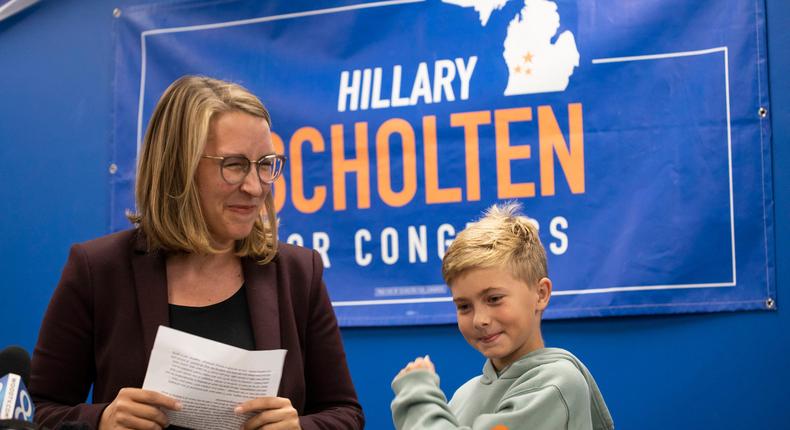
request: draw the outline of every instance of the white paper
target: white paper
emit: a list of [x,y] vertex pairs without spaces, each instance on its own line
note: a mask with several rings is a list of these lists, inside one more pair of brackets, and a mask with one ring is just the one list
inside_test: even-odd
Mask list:
[[251,415],[238,415],[233,412],[234,408],[245,401],[260,397],[276,396],[281,379],[286,350],[248,351],[166,327],[159,326],[142,389],[156,391],[179,400],[184,408],[180,411],[166,411],[171,424],[198,430],[237,430]]

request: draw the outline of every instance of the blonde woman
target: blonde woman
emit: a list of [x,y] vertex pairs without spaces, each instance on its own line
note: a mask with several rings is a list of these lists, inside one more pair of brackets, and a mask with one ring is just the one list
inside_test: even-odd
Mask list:
[[[234,412],[253,415],[245,421],[244,429],[363,429],[364,419],[348,370],[337,323],[322,278],[321,260],[315,251],[278,243],[271,185],[281,173],[286,158],[273,152],[269,114],[257,97],[239,85],[204,77],[186,76],[171,84],[159,101],[150,120],[138,166],[136,189],[137,212],[131,215],[132,229],[73,246],[59,283],[45,316],[33,357],[30,389],[37,406],[37,423],[51,427],[74,420],[99,429],[160,429],[169,425],[165,411],[181,408],[175,399],[141,388],[158,325],[164,325],[249,350],[287,349],[279,397],[256,398],[237,406]],[[93,403],[84,403],[92,385]]]

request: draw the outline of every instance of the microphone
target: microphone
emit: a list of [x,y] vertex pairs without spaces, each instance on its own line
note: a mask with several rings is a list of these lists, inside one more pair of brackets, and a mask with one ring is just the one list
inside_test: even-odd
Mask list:
[[30,367],[31,363],[30,357],[26,350],[18,346],[10,346],[0,351],[0,375],[4,375],[10,373],[14,373],[21,376],[25,385],[29,384]]
[[15,346],[10,346],[0,352],[0,375],[4,375],[0,380],[0,429],[23,430],[33,430],[37,427],[33,424],[35,408],[25,385],[29,381],[30,369],[30,357],[25,349]]

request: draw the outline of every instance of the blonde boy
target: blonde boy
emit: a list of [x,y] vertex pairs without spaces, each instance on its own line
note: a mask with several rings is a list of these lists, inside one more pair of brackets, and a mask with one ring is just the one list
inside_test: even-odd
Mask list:
[[481,375],[470,380],[458,389],[449,404],[439,386],[439,378],[428,355],[410,362],[391,383],[396,396],[391,405],[395,426],[400,430],[462,429],[497,430],[537,429],[542,430],[583,430],[614,429],[612,419],[594,380],[584,365],[569,352],[558,348],[545,348],[540,329],[541,316],[550,299],[552,284],[547,275],[546,255],[536,229],[528,219],[518,213],[518,203],[508,203],[501,206],[492,206],[480,220],[471,224],[455,238],[444,257],[442,269],[444,280],[450,288],[457,311],[458,327],[468,343],[487,358]]

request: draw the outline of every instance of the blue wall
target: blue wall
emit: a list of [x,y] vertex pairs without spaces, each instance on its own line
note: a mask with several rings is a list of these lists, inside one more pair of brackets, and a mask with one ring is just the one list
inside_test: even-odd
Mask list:
[[[107,233],[108,219],[108,152],[111,122],[112,36],[112,9],[151,1],[49,0],[0,23],[0,267],[3,310],[0,314],[0,347],[16,343],[32,350],[43,312],[58,278],[70,244]],[[697,429],[788,428],[790,421],[790,313],[782,301],[790,286],[790,94],[790,4],[785,0],[767,0],[771,106],[773,126],[778,311],[556,321],[544,323],[544,335],[549,345],[569,348],[584,360],[598,379],[619,429]],[[355,382],[368,417],[368,429],[391,429],[388,406],[391,396],[388,381],[414,355],[429,353],[437,364],[445,390],[449,393],[481,369],[481,357],[467,346],[453,325],[403,328],[347,329],[343,332]]]

